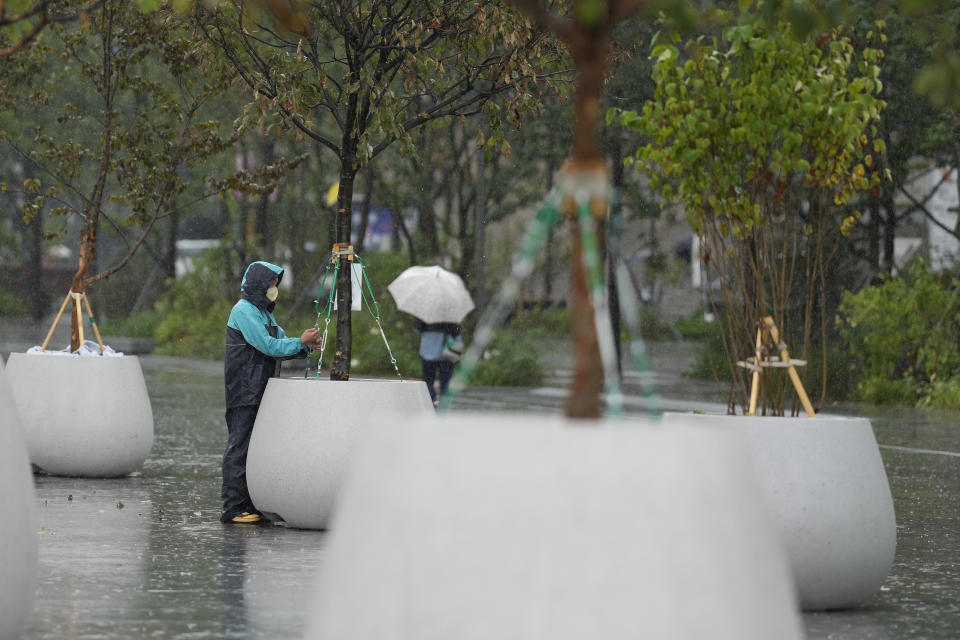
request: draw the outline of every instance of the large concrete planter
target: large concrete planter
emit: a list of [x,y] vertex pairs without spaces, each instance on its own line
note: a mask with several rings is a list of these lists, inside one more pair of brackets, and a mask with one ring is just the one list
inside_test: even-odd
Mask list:
[[334,518],[305,637],[326,640],[535,640],[634,640],[641,638],[680,640],[789,640],[802,638],[788,564],[762,501],[743,443],[736,433],[689,424],[667,427],[642,422],[570,423],[560,417],[500,414],[464,414],[397,425],[372,424],[363,431]]
[[842,609],[864,604],[878,591],[891,569],[896,547],[896,520],[888,481],[870,422],[866,419],[829,416],[792,418],[667,414],[667,429],[675,422],[697,421],[720,429],[734,427],[742,430],[750,447],[766,496],[789,557],[802,607],[806,610]]
[[402,428],[406,416],[419,414],[431,416],[435,413],[426,386],[421,381],[361,380],[339,381],[285,378],[271,378],[263,397],[250,442],[247,460],[247,483],[252,500],[259,510],[281,518],[287,526],[310,529],[326,529],[342,482],[343,471],[360,425],[371,412],[383,413],[395,428]]
[[127,475],[138,470],[149,454],[153,440],[153,419],[151,406],[139,360],[136,356],[104,357],[85,357],[66,355],[41,355],[14,353],[9,358],[7,371],[14,398],[20,414],[31,461],[46,472],[56,475],[91,477],[113,477]]
[[0,361],[0,486],[3,490],[8,517],[0,519],[0,607],[0,638],[19,638],[31,614],[36,591],[38,564],[38,515],[27,449],[2,363]]

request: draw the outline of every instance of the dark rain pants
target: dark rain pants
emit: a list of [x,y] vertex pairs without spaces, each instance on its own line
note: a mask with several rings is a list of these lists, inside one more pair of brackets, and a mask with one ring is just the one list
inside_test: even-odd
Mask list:
[[227,409],[225,414],[228,432],[228,438],[222,464],[222,485],[221,496],[223,500],[222,521],[226,522],[243,512],[251,512],[255,510],[248,491],[246,479],[246,460],[251,435],[259,407],[255,405],[246,405]]
[[446,394],[453,372],[454,364],[448,361],[442,359],[437,361],[421,359],[422,363],[422,377],[428,388],[432,400],[436,403],[438,395],[434,388],[437,372],[439,371],[440,390],[439,395]]

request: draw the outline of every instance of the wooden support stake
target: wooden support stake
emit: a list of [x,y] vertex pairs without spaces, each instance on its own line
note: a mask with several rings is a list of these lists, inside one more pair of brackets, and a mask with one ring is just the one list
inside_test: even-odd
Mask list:
[[79,343],[78,348],[83,346],[85,342],[84,338],[83,327],[81,302],[81,299],[86,295],[82,293],[79,294],[71,292],[71,294],[75,300],[75,307],[77,319],[79,336]]
[[72,296],[72,290],[66,296],[63,303],[60,308],[52,325],[48,332],[41,348],[42,353],[45,350],[59,322],[66,307]]
[[757,367],[752,374],[751,391],[748,415],[754,416],[756,414],[761,376],[762,350],[762,341],[763,327],[758,327],[755,346],[755,363]]
[[781,360],[786,363],[791,363],[787,370],[796,391],[808,416],[815,417],[815,412],[806,393],[798,374],[795,368],[792,364],[791,359],[785,344],[780,342],[778,329],[774,323],[772,317],[768,317],[763,318],[763,322],[769,332],[774,343],[778,345],[779,353]]

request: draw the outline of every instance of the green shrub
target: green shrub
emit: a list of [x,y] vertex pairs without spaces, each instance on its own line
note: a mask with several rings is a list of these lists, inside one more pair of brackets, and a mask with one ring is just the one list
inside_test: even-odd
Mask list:
[[0,316],[26,316],[29,312],[27,305],[18,297],[4,290],[0,289]]
[[[355,312],[352,324],[351,373],[368,376],[396,376],[396,372],[379,329],[373,319],[366,315],[362,317]],[[404,378],[419,377],[421,368],[418,353],[419,339],[410,322],[394,310],[391,315],[381,315],[381,324],[400,373]],[[328,368],[332,361],[332,351],[336,336],[330,331],[324,365]],[[393,305],[384,301],[381,308]]]
[[[653,341],[665,341],[674,340],[679,336],[672,325],[661,318],[655,307],[647,306],[643,306],[640,310],[640,331],[644,340]],[[621,332],[625,341],[629,339],[629,334],[624,322],[624,330]]]
[[116,318],[109,318],[101,323],[100,330],[103,335],[122,336],[135,338],[154,339],[156,330],[163,319],[163,313],[153,309],[139,313],[135,316]]
[[872,404],[905,404],[909,405],[916,404],[918,400],[918,391],[916,382],[910,378],[890,379],[877,376],[867,376],[858,380],[855,387],[855,395],[858,400]]
[[203,312],[190,316],[176,312],[166,315],[155,329],[155,338],[157,342],[156,353],[167,355],[206,359],[222,359],[224,355],[225,331],[226,320],[229,315],[232,304],[221,301],[214,301]]
[[[702,342],[696,353],[693,364],[683,374],[689,377],[699,379],[711,379],[719,381],[731,381],[731,374],[723,344],[724,330],[721,318],[713,322],[704,321],[696,325],[701,331],[699,338]],[[687,328],[691,328],[694,326],[692,322]]]
[[224,244],[207,251],[195,260],[193,271],[174,282],[156,304],[155,311],[161,318],[155,327],[156,352],[161,354],[210,359],[220,359],[224,356],[225,325],[231,309],[238,298],[241,275],[234,272],[236,261],[234,252]]
[[960,376],[955,376],[950,379],[945,381],[935,380],[932,382],[924,396],[919,401],[919,406],[946,409],[960,409]]
[[557,337],[565,337],[570,335],[570,313],[569,308],[559,308],[543,309],[537,308],[530,311],[518,313],[511,317],[507,323],[510,328],[519,331],[526,332],[528,336]]
[[[833,401],[841,401],[847,399],[852,394],[855,384],[849,353],[839,345],[830,344],[827,349],[826,372],[826,378],[828,386],[828,398]],[[805,388],[812,402],[817,403],[824,380],[824,368],[821,356],[821,347],[815,344],[810,347],[806,368],[798,368]],[[791,357],[801,357],[796,355],[791,352]]]
[[716,322],[711,322],[704,318],[703,309],[699,308],[689,316],[679,318],[675,321],[674,325],[679,335],[685,340],[703,341],[707,340],[710,333],[716,330],[717,326]]
[[477,386],[538,386],[543,383],[544,373],[540,355],[535,346],[531,344],[529,333],[511,328],[499,332],[488,350],[490,357],[478,362],[469,379],[469,384]]
[[934,273],[919,261],[912,265],[903,276],[889,279],[881,284],[844,296],[838,323],[849,353],[854,361],[857,399],[870,402],[895,401],[911,403],[933,401],[949,402],[955,378],[960,377],[960,316],[960,280]]

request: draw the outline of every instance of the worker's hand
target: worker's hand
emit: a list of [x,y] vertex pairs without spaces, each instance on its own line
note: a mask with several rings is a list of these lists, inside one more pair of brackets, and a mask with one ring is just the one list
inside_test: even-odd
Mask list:
[[321,335],[319,330],[315,328],[311,328],[304,331],[301,336],[301,343],[305,346],[307,346],[312,349],[318,349],[320,345]]

